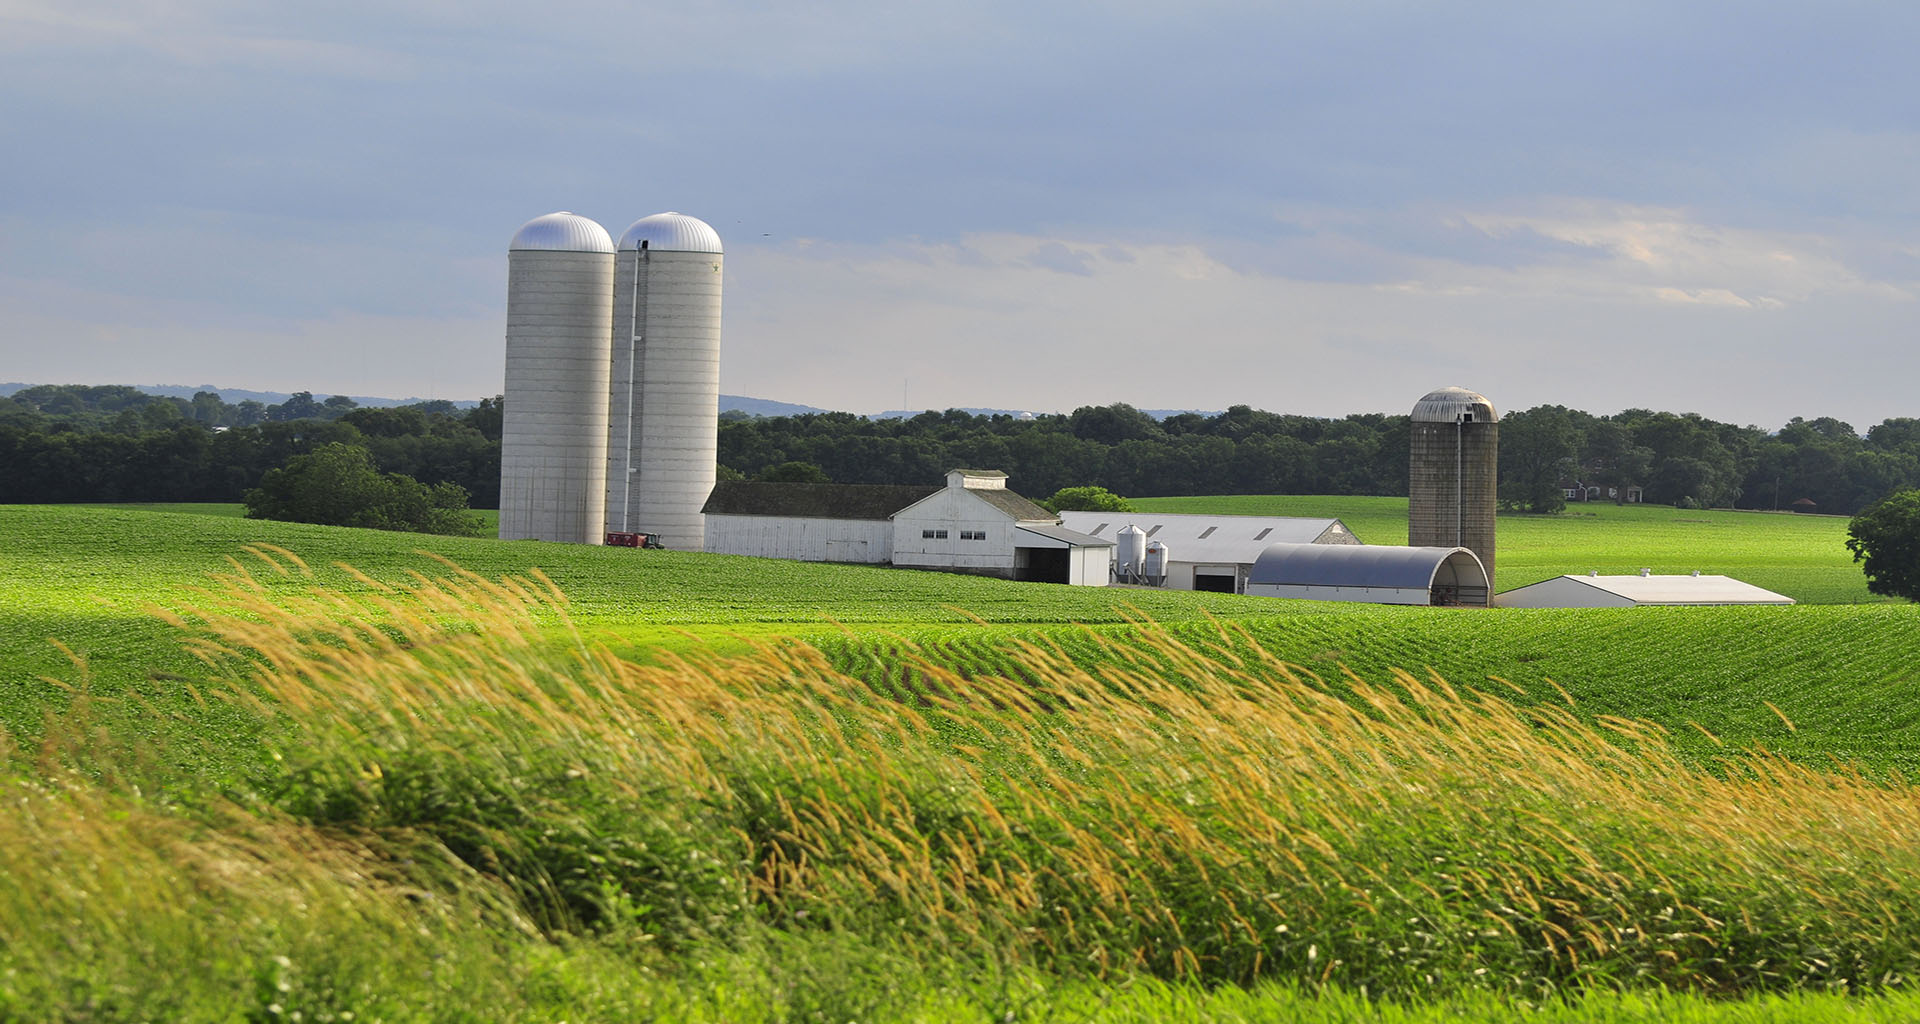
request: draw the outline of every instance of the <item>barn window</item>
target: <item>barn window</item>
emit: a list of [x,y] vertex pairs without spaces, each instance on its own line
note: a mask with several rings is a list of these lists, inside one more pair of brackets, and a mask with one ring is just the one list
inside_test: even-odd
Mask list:
[[944,529],[923,529],[922,534],[923,539],[946,539],[948,536],[948,530]]
[[984,541],[986,538],[986,531],[962,530],[960,534],[960,539],[967,540]]

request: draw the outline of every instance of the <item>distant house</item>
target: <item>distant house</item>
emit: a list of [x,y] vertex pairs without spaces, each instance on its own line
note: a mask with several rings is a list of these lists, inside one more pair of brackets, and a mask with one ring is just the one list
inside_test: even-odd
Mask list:
[[728,482],[716,485],[705,507],[707,552],[814,561],[856,562],[997,576],[1011,579],[1099,586],[1108,584],[1112,542],[1062,527],[1060,518],[1007,488],[1005,472],[957,469],[948,472],[946,487]]
[[1641,503],[1643,499],[1643,489],[1636,484],[1624,488],[1624,498],[1621,497],[1621,488],[1609,485],[1605,486],[1587,483],[1577,480],[1563,480],[1560,485],[1565,499],[1571,501],[1617,500],[1626,503]]

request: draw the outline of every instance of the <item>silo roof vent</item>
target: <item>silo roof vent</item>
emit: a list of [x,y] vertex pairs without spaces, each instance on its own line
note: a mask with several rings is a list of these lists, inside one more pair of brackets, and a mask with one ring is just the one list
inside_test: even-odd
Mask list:
[[610,253],[615,251],[611,238],[606,230],[593,220],[564,211],[541,216],[527,222],[516,232],[509,246],[509,250],[535,250]]
[[674,212],[665,212],[645,217],[633,223],[620,238],[619,247],[621,251],[636,250],[644,240],[650,251],[692,252],[723,254],[721,239],[713,228],[700,219]]
[[1414,422],[1497,422],[1497,413],[1489,400],[1482,395],[1460,387],[1445,387],[1429,393],[1414,405],[1411,417]]

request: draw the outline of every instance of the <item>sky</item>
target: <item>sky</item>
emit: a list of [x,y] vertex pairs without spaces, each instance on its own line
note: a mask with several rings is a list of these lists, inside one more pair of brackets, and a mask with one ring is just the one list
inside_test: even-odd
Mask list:
[[594,218],[616,236],[636,218],[672,209],[708,220],[725,240],[723,392],[865,413],[902,408],[986,407],[1051,412],[1123,401],[1143,408],[1255,408],[1312,415],[1405,411],[1429,389],[1468,386],[1508,411],[1554,403],[1601,414],[1642,407],[1775,428],[1794,416],[1836,416],[1860,428],[1920,410],[1920,5],[1903,2],[1409,2],[813,4],[392,0],[283,5],[221,0],[0,0],[0,382],[163,384],[471,400],[502,389],[506,244],[524,221],[560,209]]

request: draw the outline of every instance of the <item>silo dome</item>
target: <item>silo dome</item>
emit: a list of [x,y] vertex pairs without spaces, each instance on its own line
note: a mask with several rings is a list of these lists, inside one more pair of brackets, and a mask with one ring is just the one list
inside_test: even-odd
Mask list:
[[615,251],[610,235],[602,226],[590,219],[563,211],[535,218],[526,223],[516,232],[509,246],[510,251],[536,250],[599,253],[611,253]]
[[1455,423],[1460,422],[1497,422],[1497,413],[1489,400],[1481,395],[1461,387],[1446,387],[1431,392],[1418,401],[1412,410],[1411,419],[1415,422]]
[[645,217],[633,223],[620,237],[619,250],[626,251],[638,249],[643,240],[650,251],[712,253],[723,254],[721,239],[713,228],[697,218],[673,212],[666,212]]

